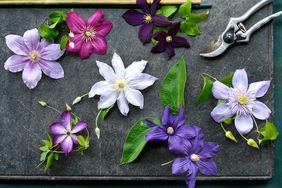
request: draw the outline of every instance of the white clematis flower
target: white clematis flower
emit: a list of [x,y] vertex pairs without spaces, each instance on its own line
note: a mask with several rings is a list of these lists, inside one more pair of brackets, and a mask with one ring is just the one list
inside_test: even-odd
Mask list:
[[105,81],[101,81],[93,85],[89,94],[89,99],[96,95],[100,95],[100,99],[98,103],[98,109],[105,109],[117,102],[118,107],[121,113],[125,116],[129,113],[129,108],[128,103],[141,108],[139,109],[143,109],[144,103],[144,98],[142,94],[139,90],[142,90],[154,84],[157,78],[145,73],[142,73],[146,66],[147,61],[141,60],[143,61],[133,62],[129,67],[125,68],[122,60],[118,54],[114,53],[112,60],[112,65],[113,69],[108,65],[104,63],[97,61],[96,62],[99,69],[99,73],[104,77]]

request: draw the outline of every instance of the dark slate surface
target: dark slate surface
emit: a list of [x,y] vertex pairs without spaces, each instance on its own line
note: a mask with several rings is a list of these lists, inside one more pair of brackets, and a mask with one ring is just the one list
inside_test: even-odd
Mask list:
[[[21,79],[21,73],[15,74],[7,72],[1,67],[0,72],[1,87],[0,124],[0,178],[59,179],[158,179],[166,180],[178,178],[171,175],[169,166],[161,167],[160,164],[169,161],[174,158],[167,150],[166,145],[148,145],[138,161],[130,165],[120,166],[119,162],[121,155],[122,147],[126,134],[133,123],[145,116],[160,117],[163,110],[158,99],[159,95],[160,81],[168,70],[183,56],[187,62],[186,112],[188,117],[187,123],[200,125],[204,130],[207,140],[218,142],[222,148],[216,159],[218,166],[218,177],[201,177],[200,179],[216,180],[221,179],[244,179],[248,178],[265,179],[272,177],[273,149],[270,144],[264,144],[261,150],[256,150],[247,146],[243,140],[239,138],[239,143],[235,144],[226,139],[220,127],[210,118],[209,114],[217,101],[211,100],[195,108],[193,104],[199,91],[202,86],[201,73],[205,72],[220,78],[239,68],[247,68],[250,82],[270,79],[272,75],[272,33],[271,26],[265,27],[254,35],[249,45],[235,46],[222,57],[212,60],[203,59],[198,55],[202,48],[224,30],[230,16],[239,16],[259,0],[248,0],[232,1],[214,0],[208,21],[201,24],[203,34],[196,38],[188,38],[192,45],[191,50],[182,49],[176,50],[176,56],[169,61],[166,54],[154,55],[150,53],[151,44],[144,46],[137,40],[138,28],[130,26],[120,17],[126,9],[103,9],[107,19],[111,20],[114,26],[107,38],[109,47],[107,55],[103,56],[92,55],[89,59],[82,61],[76,54],[67,54],[60,61],[65,71],[65,78],[56,81],[44,76],[35,90],[31,91],[24,85]],[[114,51],[119,53],[127,66],[134,61],[144,59],[149,61],[146,72],[155,76],[160,79],[153,87],[143,92],[145,99],[145,105],[142,111],[130,105],[130,115],[126,118],[121,116],[117,109],[113,110],[107,121],[100,123],[102,137],[98,141],[92,131],[90,148],[82,158],[76,153],[67,158],[63,156],[50,171],[48,176],[42,176],[42,169],[36,170],[35,167],[38,163],[40,154],[38,148],[42,139],[46,137],[49,124],[57,120],[57,113],[37,106],[37,101],[42,99],[47,101],[54,106],[63,108],[64,102],[71,102],[77,96],[89,91],[93,84],[101,79],[94,60],[110,63]],[[54,8],[0,8],[0,41],[1,47],[0,58],[3,66],[5,61],[12,53],[5,45],[4,37],[11,33],[22,35],[27,30],[39,26]],[[90,99],[75,108],[76,112],[89,121],[91,126],[94,127],[94,119],[97,113],[97,99]],[[264,9],[249,19],[249,25],[271,13],[271,6]],[[75,10],[87,19],[97,8],[78,8]],[[262,100],[272,108],[273,104],[272,90]],[[234,132],[234,126],[230,126],[230,129]]]

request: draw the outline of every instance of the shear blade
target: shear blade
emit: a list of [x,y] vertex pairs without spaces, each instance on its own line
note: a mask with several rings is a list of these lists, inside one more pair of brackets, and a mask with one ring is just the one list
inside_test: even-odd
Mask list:
[[223,43],[222,36],[219,36],[216,40],[212,41],[200,54],[201,56],[206,57],[215,57],[220,55],[226,50],[228,46],[224,45],[226,43]]

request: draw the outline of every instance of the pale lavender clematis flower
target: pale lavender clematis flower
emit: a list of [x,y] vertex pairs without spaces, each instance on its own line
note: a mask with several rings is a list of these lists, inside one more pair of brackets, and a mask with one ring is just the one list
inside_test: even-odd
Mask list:
[[64,71],[62,67],[56,60],[60,58],[64,53],[64,51],[60,50],[60,45],[58,44],[49,43],[45,40],[41,40],[37,29],[33,29],[25,32],[23,36],[15,35],[8,35],[5,37],[8,48],[16,54],[7,59],[4,66],[5,69],[13,73],[23,71],[22,77],[23,81],[28,88],[31,89],[35,88],[42,76],[42,72],[48,76],[54,79],[64,78]]
[[253,119],[254,117],[260,120],[265,120],[269,118],[271,111],[265,104],[256,99],[265,95],[270,85],[270,81],[266,81],[256,82],[248,85],[248,79],[246,71],[244,69],[240,69],[235,72],[232,82],[234,88],[230,88],[218,81],[214,82],[212,90],[213,95],[216,99],[225,100],[226,102],[215,107],[211,113],[212,118],[217,122],[220,123],[227,119],[232,117],[236,114],[235,121],[235,126],[239,133],[243,134],[247,134],[252,130],[253,126]]
[[72,120],[71,113],[67,111],[61,114],[60,121],[54,123],[49,126],[50,132],[53,136],[53,141],[54,145],[56,145],[60,144],[62,150],[66,155],[70,153],[73,149],[73,145],[78,143],[78,142],[76,134],[87,128],[88,124],[86,121],[79,120],[76,125],[75,124],[72,128]]

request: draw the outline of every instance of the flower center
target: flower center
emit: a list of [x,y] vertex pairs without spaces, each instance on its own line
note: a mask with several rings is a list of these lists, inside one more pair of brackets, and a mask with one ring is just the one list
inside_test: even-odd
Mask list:
[[95,36],[95,32],[91,30],[87,30],[84,34],[86,39],[88,40],[94,38]]
[[198,162],[200,159],[199,155],[195,154],[192,154],[190,157],[190,159],[194,162]]
[[148,24],[148,23],[152,22],[152,16],[150,14],[146,14],[144,17],[144,22]]
[[166,39],[166,40],[167,43],[171,43],[172,41],[172,37],[171,36],[167,36]]
[[245,94],[240,94],[237,98],[238,103],[242,105],[244,105],[248,103],[249,101],[248,96]]
[[168,127],[167,129],[167,133],[170,135],[171,135],[175,132],[174,131],[173,127]]
[[67,136],[70,136],[71,135],[70,131],[68,131],[66,132]]
[[38,62],[39,61],[41,56],[40,56],[39,52],[35,51],[31,51],[29,54],[29,57],[30,61],[34,63],[34,62]]
[[123,80],[120,80],[116,81],[115,85],[118,90],[121,91],[125,88],[126,84]]

